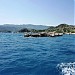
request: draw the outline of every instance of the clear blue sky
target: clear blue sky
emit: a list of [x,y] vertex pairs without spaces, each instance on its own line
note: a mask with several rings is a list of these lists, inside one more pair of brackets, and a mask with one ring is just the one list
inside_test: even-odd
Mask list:
[[74,24],[74,8],[75,10],[74,5],[74,0],[0,0],[0,24],[36,24],[51,25],[57,25],[62,23],[73,24]]

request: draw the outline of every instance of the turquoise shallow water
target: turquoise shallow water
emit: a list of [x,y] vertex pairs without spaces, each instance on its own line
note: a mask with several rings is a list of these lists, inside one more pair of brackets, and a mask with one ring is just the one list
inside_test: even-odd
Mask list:
[[0,75],[60,75],[60,73],[57,68],[57,64],[64,63],[66,63],[75,62],[75,35],[66,35],[58,37],[40,37],[36,38],[30,37],[29,38],[23,37],[24,34],[17,33],[11,34],[13,33],[0,33]]

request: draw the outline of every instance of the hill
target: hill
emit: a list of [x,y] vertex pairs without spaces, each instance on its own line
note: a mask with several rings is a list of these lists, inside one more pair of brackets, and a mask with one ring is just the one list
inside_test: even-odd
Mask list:
[[75,33],[75,26],[73,25],[63,24],[61,24],[55,27],[50,27],[44,31],[50,32],[54,32],[53,31],[60,33],[69,33],[70,32]]
[[39,25],[26,24],[20,25],[8,24],[3,24],[5,25],[0,25],[0,32],[16,32],[20,31],[20,30],[25,28],[29,29],[42,30],[49,28],[47,27],[49,26]]
[[74,25],[62,24],[59,25],[54,27],[55,26],[50,26],[36,25],[28,24],[24,25],[26,24],[20,25],[16,25],[10,24],[6,24],[4,25],[0,25],[0,32],[51,32],[64,33],[71,33],[69,32],[74,33],[75,33],[75,26]]

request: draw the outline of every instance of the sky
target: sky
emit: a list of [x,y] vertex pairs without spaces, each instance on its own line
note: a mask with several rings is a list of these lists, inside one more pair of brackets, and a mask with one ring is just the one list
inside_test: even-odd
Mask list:
[[0,24],[30,24],[45,25],[58,25],[64,23],[68,24],[75,25],[75,19],[74,21],[75,14],[74,16],[75,7],[74,9],[75,5],[74,7],[75,3],[75,0],[0,0]]

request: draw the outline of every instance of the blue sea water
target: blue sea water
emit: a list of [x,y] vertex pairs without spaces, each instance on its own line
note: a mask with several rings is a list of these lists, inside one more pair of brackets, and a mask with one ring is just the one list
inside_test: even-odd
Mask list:
[[36,38],[30,37],[27,38],[23,36],[25,34],[15,33],[0,33],[0,75],[61,75],[59,71],[58,70],[57,65],[61,63],[74,63],[75,61],[75,35],[65,35],[58,37],[40,37]]

